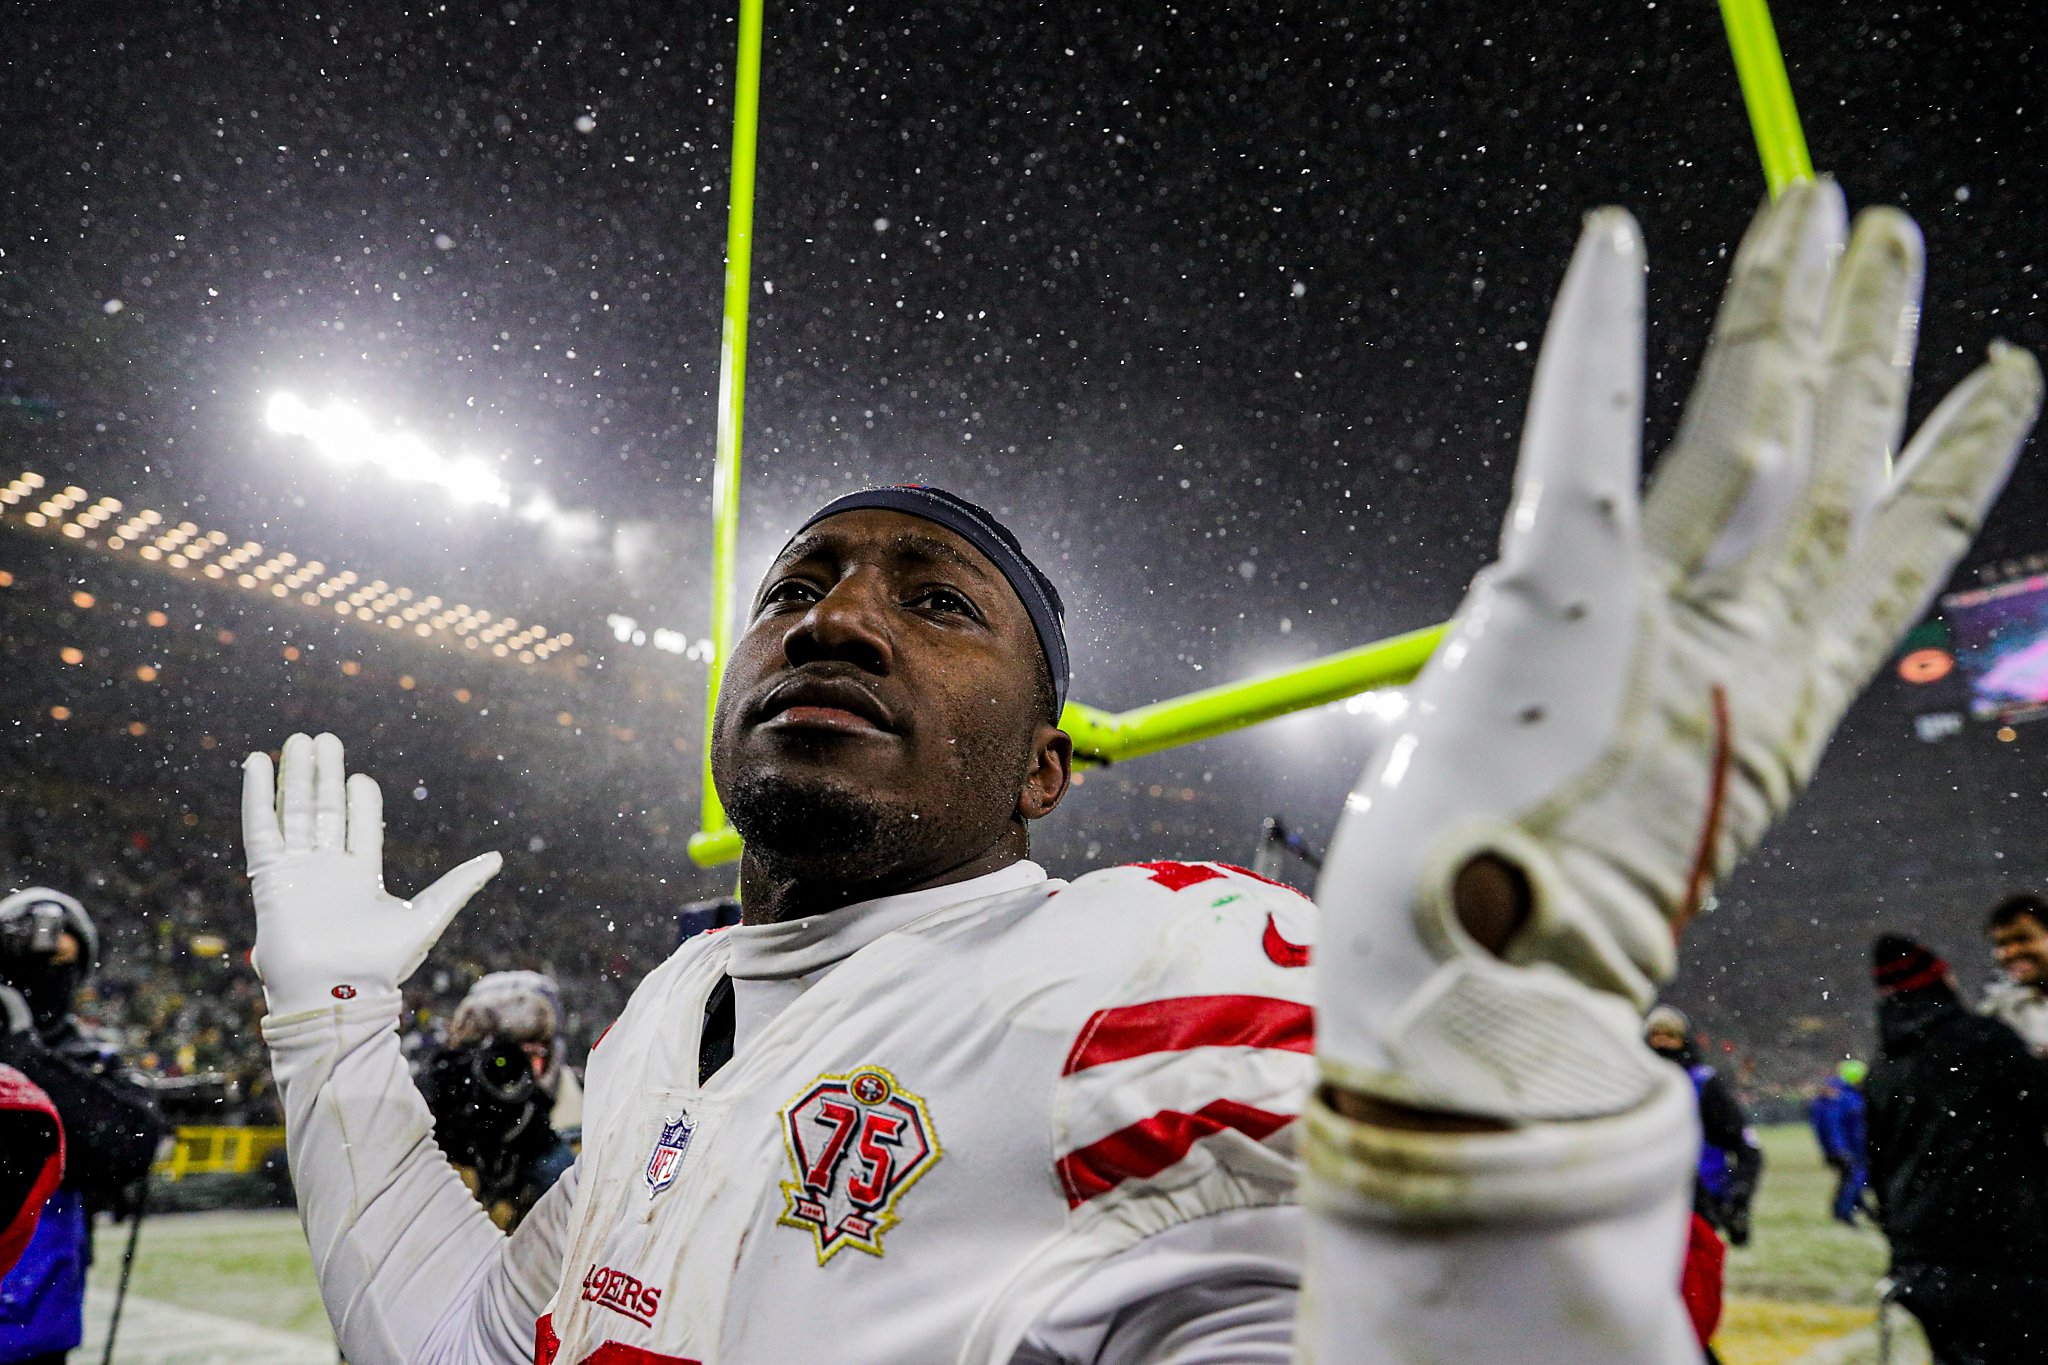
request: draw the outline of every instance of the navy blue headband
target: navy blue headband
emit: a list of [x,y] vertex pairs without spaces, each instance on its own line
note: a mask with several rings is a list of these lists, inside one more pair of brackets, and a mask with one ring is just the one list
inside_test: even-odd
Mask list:
[[1016,536],[984,509],[940,488],[921,485],[900,485],[859,491],[837,498],[809,517],[798,530],[798,534],[830,516],[861,509],[889,510],[918,517],[947,528],[972,544],[1004,577],[1027,612],[1047,662],[1055,693],[1055,717],[1064,706],[1069,684],[1070,663],[1064,632],[1064,607],[1059,592],[1043,572],[1028,558]]

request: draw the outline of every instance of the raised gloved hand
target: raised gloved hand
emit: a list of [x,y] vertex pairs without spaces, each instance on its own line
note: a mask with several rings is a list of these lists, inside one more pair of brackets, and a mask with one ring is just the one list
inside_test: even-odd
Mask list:
[[[1890,209],[1864,213],[1845,252],[1842,195],[1826,181],[1795,186],[1762,212],[1742,245],[1690,407],[1638,513],[1645,257],[1635,222],[1616,208],[1590,216],[1542,347],[1499,561],[1478,577],[1398,723],[1348,800],[1320,881],[1318,1052],[1326,1081],[1369,1100],[1508,1123],[1623,1114],[1653,1093],[1665,1068],[1639,1042],[1638,1011],[1673,969],[1675,934],[1809,777],[1841,713],[1949,574],[2004,480],[2039,403],[2040,373],[2030,355],[2004,345],[1937,408],[1898,460],[1918,307],[1922,246],[1911,220]],[[1529,916],[1498,957],[1477,945],[1454,913],[1453,883],[1477,859],[1525,878]]]
[[253,960],[273,1016],[331,1007],[368,990],[393,990],[415,971],[454,915],[500,869],[501,857],[494,852],[468,860],[409,902],[387,893],[382,882],[382,800],[376,781],[363,774],[345,777],[343,748],[336,736],[294,734],[285,742],[278,782],[268,755],[258,752],[246,759],[242,811],[245,847],[258,924]]

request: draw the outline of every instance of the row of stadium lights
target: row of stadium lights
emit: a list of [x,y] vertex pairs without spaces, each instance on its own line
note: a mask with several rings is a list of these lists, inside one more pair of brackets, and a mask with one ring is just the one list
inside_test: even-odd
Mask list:
[[[59,661],[68,666],[83,666],[87,657],[79,646],[63,646],[59,651]],[[98,598],[82,589],[71,593],[71,605],[81,610],[91,610],[98,606]],[[157,666],[145,663],[132,670],[136,681],[154,684],[162,675]],[[608,733],[621,743],[634,743],[637,737],[632,727],[607,726]],[[143,619],[153,628],[167,628],[170,619],[162,610],[151,609]],[[58,703],[47,710],[51,719],[63,722],[75,718],[73,708]],[[469,687],[455,687],[450,694],[456,702],[467,706],[476,700]],[[362,674],[362,664],[355,660],[344,660],[339,666],[343,675],[354,679]],[[556,712],[553,720],[560,728],[573,728],[576,724],[574,713],[564,710]],[[128,735],[140,737],[148,733],[148,726],[140,720],[131,720],[123,727]],[[289,663],[299,662],[304,655],[296,645],[284,645],[280,655]],[[410,674],[401,674],[396,679],[399,689],[409,692],[418,689],[418,680]],[[17,580],[12,572],[0,569],[0,589],[12,588]],[[217,630],[216,639],[222,645],[233,645],[237,638],[231,630]],[[671,744],[679,752],[688,752],[688,742],[679,736]],[[211,735],[202,738],[202,748],[212,749],[216,742]]]
[[[162,564],[281,599],[295,595],[308,608],[331,603],[337,615],[429,638],[442,631],[462,641],[465,649],[486,650],[494,657],[536,665],[575,645],[574,637],[479,610],[376,580],[365,582],[348,569],[332,573],[319,561],[301,561],[288,551],[265,555],[265,548],[253,540],[230,546],[230,538],[218,530],[204,531],[188,520],[172,524],[156,511],[144,508],[129,515],[97,542],[112,553],[131,549],[145,561]],[[47,481],[39,474],[26,470],[0,490],[0,509],[35,504],[20,514],[22,522],[37,529],[54,527],[67,539],[87,542],[126,511],[119,500],[108,496],[87,504],[87,493],[76,485],[46,494]]]
[[[637,733],[633,728],[613,725],[605,728],[611,738],[621,743],[631,744],[637,742]],[[66,722],[76,718],[76,712],[69,705],[57,704],[48,707],[48,715],[53,721]],[[141,720],[130,720],[122,727],[123,732],[133,737],[142,737],[148,733],[149,726]],[[560,711],[554,715],[555,724],[563,730],[576,727],[576,720],[572,712]],[[688,740],[678,735],[671,740],[671,746],[676,752],[687,753],[691,749]],[[200,741],[201,749],[211,750],[217,747],[218,741],[213,735],[204,735]],[[401,677],[400,686],[409,691],[416,685],[411,677]],[[468,689],[457,689],[454,695],[458,701],[466,702],[469,698]],[[143,672],[154,673],[153,669],[138,670],[138,676]],[[78,651],[66,650],[67,655]],[[76,662],[67,658],[66,662]]]

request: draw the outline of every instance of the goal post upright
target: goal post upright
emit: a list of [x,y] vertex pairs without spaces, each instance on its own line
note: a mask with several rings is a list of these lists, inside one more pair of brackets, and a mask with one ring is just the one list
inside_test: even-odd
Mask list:
[[709,833],[728,827],[712,774],[711,739],[721,679],[735,634],[734,609],[747,338],[750,295],[763,0],[740,0],[733,114],[732,161],[721,337],[715,461],[712,482],[713,549],[711,642],[704,720],[700,830]]
[[[716,460],[713,479],[714,552],[711,668],[705,714],[701,828],[688,841],[689,857],[703,867],[729,862],[740,856],[741,841],[726,819],[711,776],[710,743],[720,678],[733,634],[732,601],[736,566],[740,452],[754,192],[754,173],[763,0],[741,0],[734,112],[732,199],[729,213]],[[1116,713],[1069,701],[1060,724],[1073,737],[1077,763],[1111,763],[1162,751],[1371,690],[1406,683],[1421,671],[1449,627],[1440,624],[1330,655],[1271,675],[1230,683]],[[1775,198],[1792,184],[1815,176],[1767,0],[1718,0],[1749,122],[1770,194]]]

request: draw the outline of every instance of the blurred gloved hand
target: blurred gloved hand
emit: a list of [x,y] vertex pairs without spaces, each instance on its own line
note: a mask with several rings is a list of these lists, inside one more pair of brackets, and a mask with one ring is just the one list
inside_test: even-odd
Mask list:
[[45,1046],[35,1024],[32,1008],[23,994],[12,986],[0,985],[0,1063],[23,1067],[32,1067],[39,1061]]
[[455,914],[499,869],[502,859],[494,851],[469,860],[410,901],[389,894],[381,881],[382,805],[378,784],[364,774],[345,778],[343,747],[335,736],[293,734],[283,746],[281,772],[274,783],[271,759],[260,751],[246,759],[242,809],[244,840],[258,923],[253,960],[273,1016],[331,1007],[368,990],[394,990],[416,969]]
[[1732,1204],[1725,1211],[1721,1224],[1723,1232],[1731,1246],[1742,1247],[1747,1246],[1751,1238],[1751,1214],[1748,1206]]
[[[1740,249],[1692,402],[1638,514],[1645,256],[1635,221],[1616,208],[1590,216],[1541,350],[1499,561],[1477,577],[1436,656],[1409,692],[1410,707],[1349,797],[1316,892],[1326,918],[1318,956],[1318,1052],[1325,1081],[1370,1100],[1515,1124],[1628,1113],[1658,1088],[1661,1064],[1638,1043],[1639,1010],[1673,969],[1675,934],[1807,780],[1845,707],[1943,583],[2005,479],[2039,403],[2040,371],[2028,354],[2004,345],[1941,404],[1893,465],[1905,412],[1921,275],[1921,240],[1909,218],[1885,208],[1863,214],[1844,252],[1845,208],[1828,181],[1796,185],[1762,211]],[[1504,863],[1522,881],[1529,916],[1496,957],[1461,926],[1452,892],[1461,870]]]
[[34,1022],[32,1010],[23,994],[11,986],[0,984],[0,1041],[13,1034],[33,1034]]

